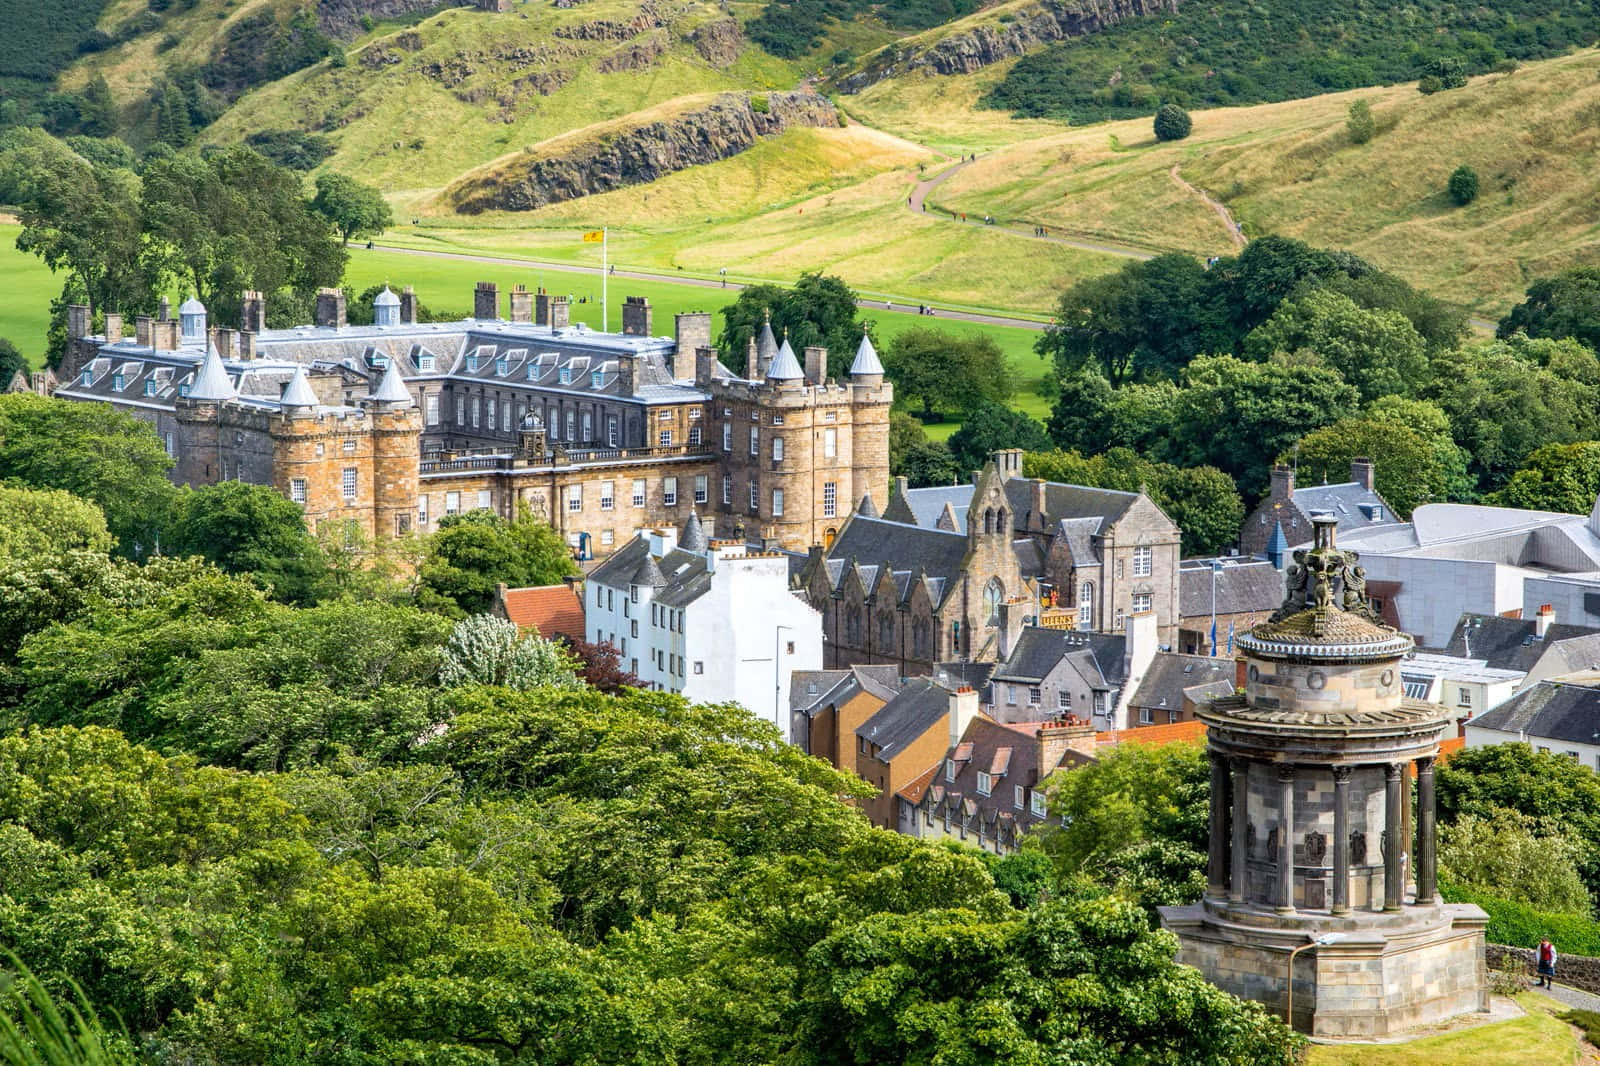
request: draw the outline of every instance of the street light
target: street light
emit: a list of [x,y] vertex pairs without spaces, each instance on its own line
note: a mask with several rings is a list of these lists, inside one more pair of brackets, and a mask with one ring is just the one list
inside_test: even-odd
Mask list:
[[781,721],[781,711],[783,706],[782,693],[782,639],[781,635],[784,631],[793,632],[793,627],[780,624],[775,627],[774,663],[775,687],[774,724],[787,739],[790,732],[784,727]]
[[1309,942],[1291,950],[1288,963],[1287,1001],[1285,1022],[1289,1027],[1293,1029],[1292,1013],[1294,978],[1293,970],[1295,957],[1301,952],[1311,948],[1330,945],[1342,939],[1342,933],[1326,933],[1319,936],[1313,937]]

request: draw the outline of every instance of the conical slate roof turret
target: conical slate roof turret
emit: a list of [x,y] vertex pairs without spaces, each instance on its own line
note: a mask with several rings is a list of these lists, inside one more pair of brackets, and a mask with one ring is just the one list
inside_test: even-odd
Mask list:
[[770,309],[765,314],[763,323],[756,337],[756,343],[757,367],[759,372],[771,364],[778,354],[779,350],[779,344],[771,326],[770,317]]
[[209,350],[195,379],[189,390],[188,398],[196,401],[219,402],[236,399],[238,394],[218,354],[214,348]]
[[869,493],[865,493],[858,504],[856,510],[857,514],[867,518],[879,518],[880,514],[872,498]]
[[391,359],[380,382],[370,396],[373,401],[392,405],[396,407],[409,407],[413,405],[412,397],[405,385],[395,362]]
[[280,399],[281,406],[285,408],[314,408],[320,403],[310,386],[303,365],[297,366]]
[[865,376],[876,375],[881,376],[885,373],[884,368],[864,326],[862,338],[850,370],[851,376]]
[[678,546],[685,551],[704,551],[709,545],[701,523],[696,512],[692,511],[684,525],[678,540]]
[[657,588],[665,586],[667,582],[655,559],[647,552],[631,580],[631,584],[643,587]]
[[804,373],[786,335],[768,369],[766,376],[769,381],[780,381],[803,380]]

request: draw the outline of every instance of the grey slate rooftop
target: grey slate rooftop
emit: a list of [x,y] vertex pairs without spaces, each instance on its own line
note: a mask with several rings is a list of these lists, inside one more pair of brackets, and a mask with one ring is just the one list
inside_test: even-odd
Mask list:
[[912,679],[885,705],[856,730],[857,734],[879,748],[877,759],[887,763],[902,749],[922,736],[931,728],[945,728],[944,718],[948,714],[950,693],[929,678]]
[[[1283,600],[1285,591],[1283,575],[1265,560],[1225,561],[1215,580],[1216,612],[1222,615],[1276,610]],[[1183,560],[1180,566],[1179,617],[1208,616],[1212,608],[1212,573],[1208,559]]]
[[[1507,618],[1491,615],[1463,613],[1442,653],[1460,658],[1482,660],[1491,668],[1528,672],[1554,645],[1584,637],[1582,649],[1586,652],[1600,648],[1594,638],[1600,637],[1600,629],[1559,623],[1551,624],[1542,639],[1537,634],[1537,621]],[[1594,662],[1574,663],[1576,668],[1588,668]]]
[[1124,668],[1126,636],[1029,626],[1024,627],[1008,659],[997,665],[992,675],[994,681],[1036,683],[1044,678],[1067,656],[1079,656],[1085,666],[1084,675],[1092,680],[1098,676],[1106,688],[1118,688],[1125,679]]
[[1491,710],[1471,720],[1469,726],[1543,739],[1592,745],[1600,742],[1600,680],[1591,673],[1570,679],[1558,679],[1542,681],[1518,694]]

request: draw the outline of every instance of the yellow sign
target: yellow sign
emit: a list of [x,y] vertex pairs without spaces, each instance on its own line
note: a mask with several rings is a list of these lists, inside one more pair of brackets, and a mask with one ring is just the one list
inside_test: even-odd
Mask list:
[[597,230],[585,232],[582,237],[583,241],[589,243],[601,243],[604,238],[604,230]]

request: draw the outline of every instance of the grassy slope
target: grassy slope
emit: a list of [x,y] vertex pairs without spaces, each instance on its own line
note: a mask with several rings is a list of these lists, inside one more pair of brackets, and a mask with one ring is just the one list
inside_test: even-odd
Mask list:
[[[1184,142],[1157,145],[1144,119],[1062,130],[1041,135],[996,113],[968,110],[989,71],[969,79],[910,78],[882,85],[845,102],[860,119],[907,137],[993,148],[939,189],[932,199],[941,206],[1074,233],[1205,255],[1230,251],[1225,226],[1205,205],[1172,182],[1168,172],[1177,163],[1186,179],[1226,201],[1251,231],[1288,233],[1319,245],[1351,248],[1435,294],[1495,316],[1519,298],[1529,279],[1600,255],[1600,52],[1590,50],[1528,66],[1513,75],[1476,78],[1464,89],[1423,97],[1409,84],[1253,107],[1194,112],[1195,132]],[[1350,145],[1344,132],[1345,110],[1358,97],[1373,102],[1381,134],[1366,146]],[[1484,187],[1477,204],[1455,209],[1443,192],[1449,172],[1465,161],[1477,169]]]
[[1546,1066],[1566,1066],[1580,1061],[1580,1046],[1571,1028],[1553,1016],[1567,1008],[1537,993],[1525,993],[1516,1000],[1527,1012],[1526,1017],[1393,1045],[1312,1046],[1307,1057],[1306,1066],[1519,1066],[1536,1063]]
[[60,293],[63,279],[51,274],[36,257],[15,250],[15,242],[21,227],[13,224],[0,224],[0,278],[4,279],[4,299],[0,299],[0,336],[11,340],[33,367],[41,365],[49,316],[49,301]]
[[[327,132],[338,146],[329,166],[356,174],[396,195],[400,204],[409,206],[470,169],[579,127],[625,116],[677,98],[728,89],[791,86],[796,69],[749,45],[727,71],[710,66],[685,39],[697,26],[722,16],[714,4],[696,0],[680,5],[669,29],[644,30],[630,42],[569,40],[552,35],[557,28],[606,19],[624,22],[639,12],[638,0],[594,0],[565,10],[531,2],[516,4],[509,16],[452,8],[405,30],[421,37],[421,49],[409,52],[380,30],[352,46],[347,67],[315,66],[247,95],[207,132],[207,141],[230,142],[261,128],[301,128]],[[601,74],[599,61],[655,34],[665,34],[671,45],[665,53],[644,69]],[[519,79],[558,70],[572,78],[548,95],[515,84]],[[400,61],[370,69],[361,57],[384,50]]]

